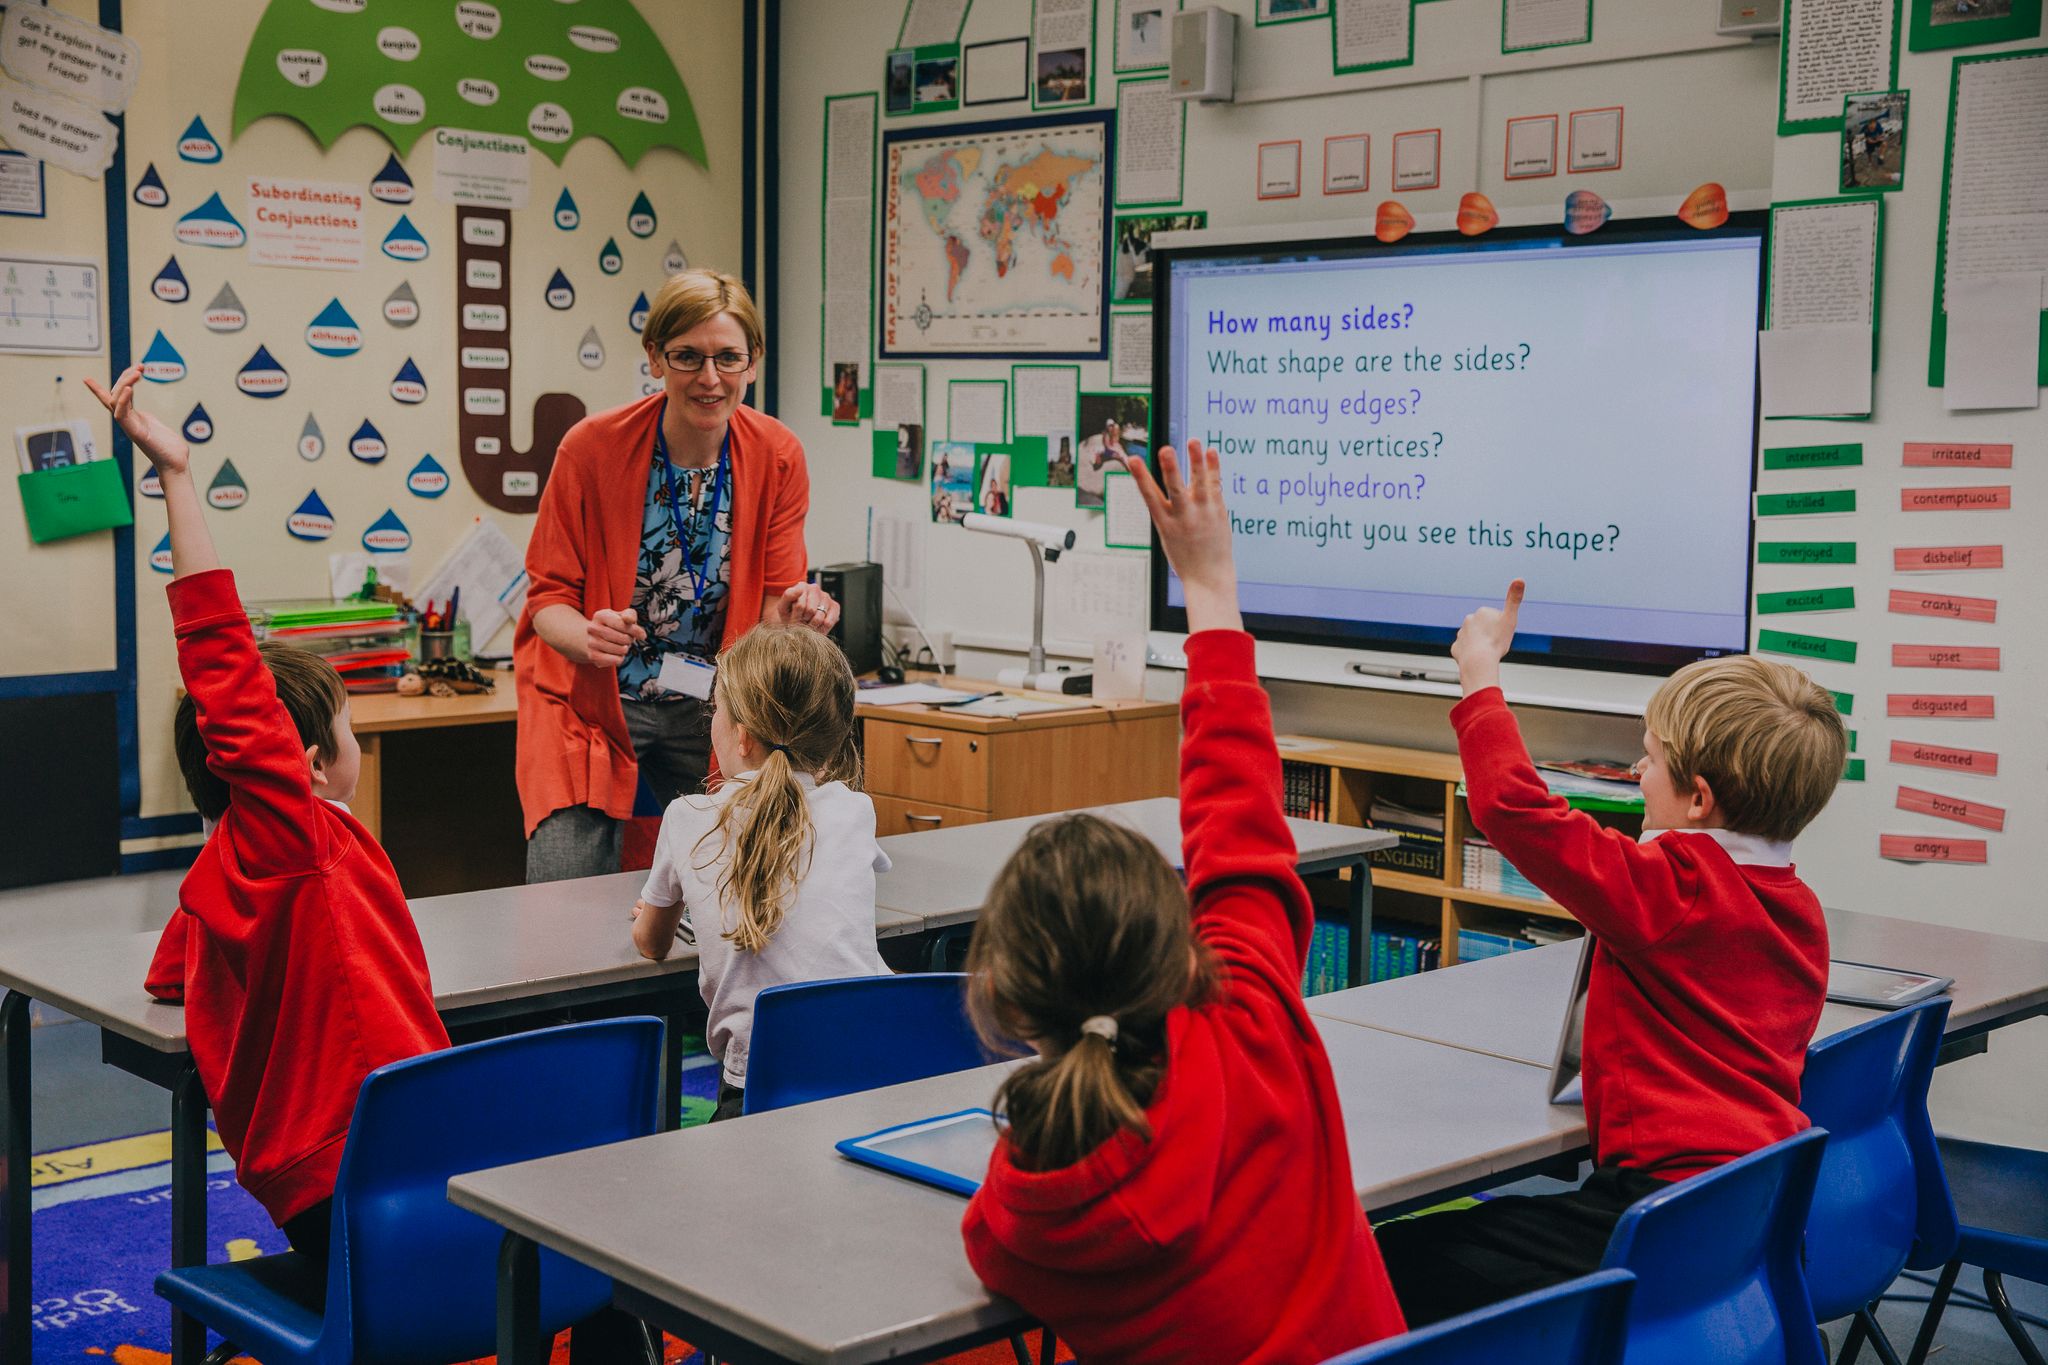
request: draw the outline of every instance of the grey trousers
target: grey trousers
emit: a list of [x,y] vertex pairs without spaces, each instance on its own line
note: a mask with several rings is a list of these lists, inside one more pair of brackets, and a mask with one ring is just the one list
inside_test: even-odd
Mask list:
[[[629,732],[643,777],[664,808],[679,795],[702,790],[710,767],[709,715],[702,702],[688,698],[658,702],[622,701]],[[622,822],[589,805],[559,808],[544,819],[527,839],[526,876],[529,884],[607,874],[619,870],[623,833]]]

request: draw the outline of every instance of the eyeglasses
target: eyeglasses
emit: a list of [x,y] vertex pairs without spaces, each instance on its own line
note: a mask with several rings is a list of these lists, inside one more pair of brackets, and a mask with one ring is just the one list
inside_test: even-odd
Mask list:
[[708,360],[713,364],[718,372],[730,374],[744,372],[752,362],[752,353],[730,350],[708,356],[691,349],[684,348],[661,353],[668,367],[683,373],[696,373],[701,371]]

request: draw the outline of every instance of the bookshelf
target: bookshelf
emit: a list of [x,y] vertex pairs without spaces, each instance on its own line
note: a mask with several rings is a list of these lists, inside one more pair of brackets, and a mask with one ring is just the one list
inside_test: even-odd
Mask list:
[[[1419,968],[1451,964],[1477,955],[1482,943],[1495,952],[1530,933],[1539,937],[1574,936],[1580,931],[1570,913],[1546,897],[1465,885],[1468,859],[1478,866],[1500,867],[1473,826],[1461,789],[1464,774],[1456,754],[1303,736],[1284,736],[1279,739],[1288,814],[1350,825],[1390,828],[1403,835],[1401,846],[1373,855],[1374,926],[1420,940]],[[1635,835],[1641,831],[1641,813],[1593,811],[1594,818]],[[1493,873],[1495,880],[1518,881],[1510,868]]]

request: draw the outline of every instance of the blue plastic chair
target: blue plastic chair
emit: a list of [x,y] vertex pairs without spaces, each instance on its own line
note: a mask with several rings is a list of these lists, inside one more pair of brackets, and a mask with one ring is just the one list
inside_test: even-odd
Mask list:
[[[157,1277],[155,1292],[266,1365],[428,1365],[492,1355],[495,1350],[496,1274],[503,1229],[447,1202],[447,1180],[459,1174],[651,1134],[655,1130],[663,1031],[661,1020],[635,1017],[568,1025],[473,1043],[392,1063],[370,1073],[359,1092],[333,1198],[329,1263],[324,1275],[298,1253],[169,1271]],[[541,1322],[550,1333],[590,1316],[612,1302],[608,1278],[543,1251]]]
[[852,978],[769,987],[756,997],[748,1056],[743,1114],[751,1114],[985,1065],[991,1060],[966,1014],[964,973],[925,973]]
[[1521,1365],[1621,1365],[1629,1300],[1635,1277],[1626,1271],[1605,1270],[1514,1298],[1351,1351],[1328,1361],[1324,1365],[1495,1365],[1506,1360]]
[[1927,1108],[1928,1090],[1951,1004],[1941,997],[1885,1015],[1815,1043],[1807,1054],[1800,1106],[1814,1124],[1829,1132],[1806,1229],[1806,1275],[1816,1317],[1822,1322],[1854,1318],[1838,1362],[1853,1363],[1866,1337],[1885,1365],[1899,1365],[1899,1356],[1877,1322],[1873,1305],[1905,1268],[1926,1269],[1944,1265],[1957,1248],[1957,1220]]
[[1624,1213],[1609,1242],[1602,1268],[1631,1270],[1637,1278],[1630,1308],[1626,1360],[1636,1365],[1827,1365],[1801,1266],[1802,1237],[1826,1138],[1824,1130],[1811,1129],[1643,1198]]
[[1923,1365],[1960,1270],[1966,1264],[1982,1268],[1986,1299],[2026,1365],[2048,1365],[2014,1313],[2002,1281],[2007,1274],[2039,1284],[2048,1284],[2048,1152],[1953,1139],[1940,1139],[1939,1148],[1961,1225],[1957,1248],[1941,1274],[1909,1358],[1909,1365]]

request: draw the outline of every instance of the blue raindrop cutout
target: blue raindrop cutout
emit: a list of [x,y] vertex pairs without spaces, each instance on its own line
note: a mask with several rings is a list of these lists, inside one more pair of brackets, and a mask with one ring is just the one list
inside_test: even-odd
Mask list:
[[573,306],[575,299],[575,292],[569,280],[560,269],[556,269],[546,287],[544,298],[549,307],[558,310],[565,310]]
[[414,188],[412,180],[394,155],[389,155],[383,167],[372,180],[369,187],[371,195],[382,202],[398,204],[411,203],[414,197]]
[[178,156],[185,161],[202,164],[211,164],[221,161],[223,153],[220,145],[208,129],[202,118],[195,115],[177,143]]
[[411,222],[408,215],[401,214],[400,218],[383,240],[381,248],[386,255],[396,259],[411,262],[425,259],[429,253],[428,243]]
[[653,234],[657,226],[657,217],[651,202],[643,191],[637,194],[629,210],[627,224],[630,232],[637,237],[646,238]]
[[428,391],[424,376],[412,359],[408,357],[392,382],[390,391],[393,398],[400,403],[417,404],[425,401]]
[[195,444],[203,444],[211,440],[214,434],[214,428],[212,420],[202,404],[197,403],[183,423],[182,432],[188,442]]
[[328,356],[344,356],[352,354],[361,349],[363,342],[362,329],[337,298],[333,298],[320,312],[308,327],[306,337],[309,347],[320,354]]
[[154,499],[162,499],[164,495],[158,474],[154,467],[147,467],[138,481],[138,490],[142,496]]
[[152,550],[149,557],[150,568],[158,573],[169,574],[174,571],[173,559],[169,535],[166,533]]
[[144,172],[138,181],[132,195],[136,203],[149,208],[165,208],[169,202],[168,190],[152,162],[147,165]]
[[403,551],[411,547],[412,539],[409,531],[393,510],[388,509],[367,528],[361,539],[364,548],[374,553],[387,553]]
[[212,194],[197,208],[179,218],[174,228],[174,237],[182,243],[227,249],[238,248],[246,242],[246,231],[216,192]]
[[289,375],[264,346],[259,345],[252,357],[238,373],[235,379],[238,389],[251,396],[262,398],[273,398],[285,392],[289,386]]
[[348,447],[352,456],[363,462],[372,464],[382,462],[388,454],[388,446],[381,433],[369,420],[365,419],[349,440]]
[[163,332],[158,330],[142,359],[141,366],[143,378],[158,383],[171,383],[183,378],[187,368],[182,357]]
[[616,275],[623,269],[623,258],[615,239],[608,238],[600,252],[599,261],[599,268],[605,275]]
[[567,231],[576,229],[580,223],[580,212],[570,191],[565,187],[559,194],[554,210],[554,222],[559,229]]
[[155,298],[168,303],[181,303],[190,298],[190,285],[176,259],[173,255],[153,279],[151,289]]
[[643,291],[636,298],[629,312],[628,325],[636,335],[644,330],[650,309],[650,303]]
[[407,487],[412,493],[423,498],[437,498],[449,489],[451,481],[445,468],[430,454],[425,454],[407,475]]
[[315,541],[325,540],[333,534],[335,523],[333,514],[315,490],[311,490],[287,519],[286,528],[291,535],[302,540]]

